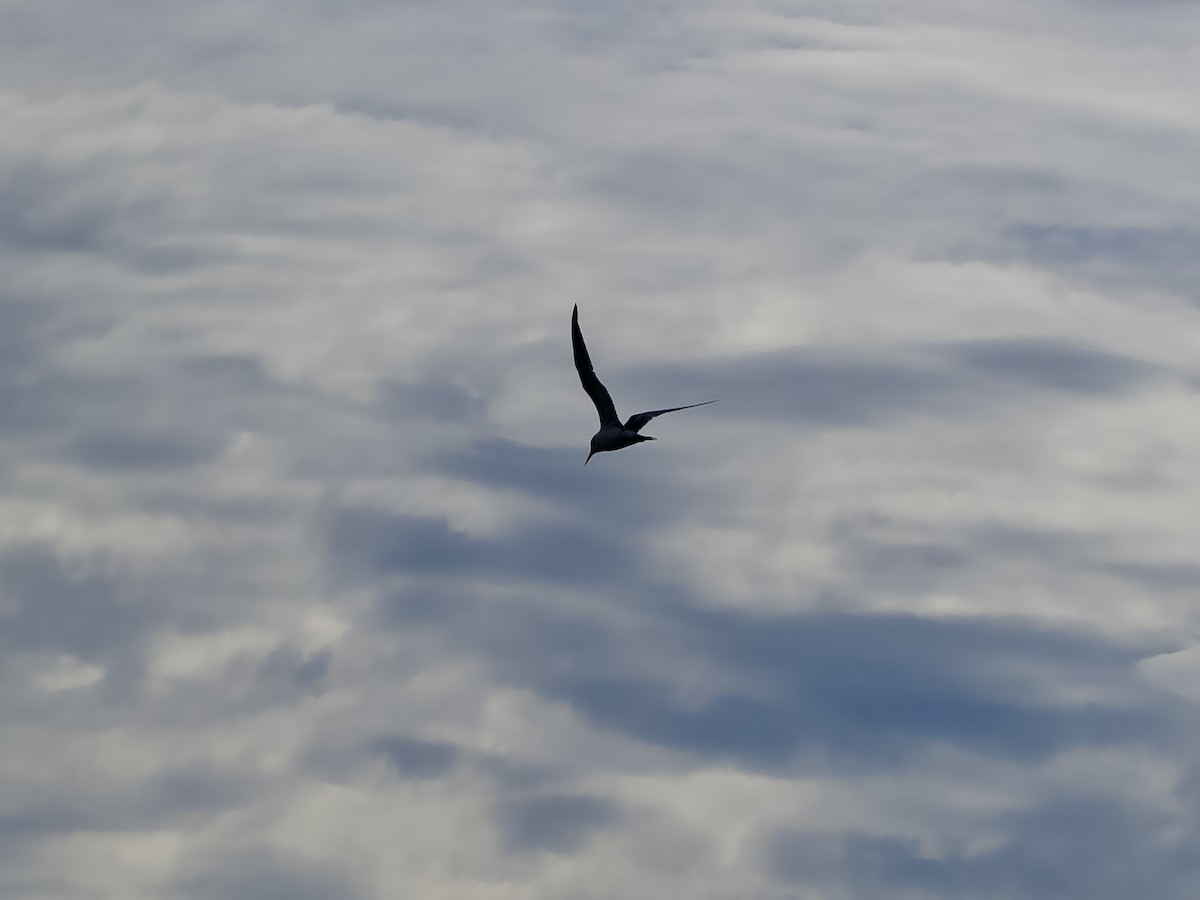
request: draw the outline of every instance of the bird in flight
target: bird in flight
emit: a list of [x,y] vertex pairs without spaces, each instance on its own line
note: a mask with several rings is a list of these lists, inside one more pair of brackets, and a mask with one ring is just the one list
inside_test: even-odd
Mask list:
[[585,461],[585,466],[595,453],[619,450],[634,444],[656,439],[639,433],[646,424],[656,417],[667,413],[705,405],[716,401],[712,400],[686,406],[654,410],[635,414],[622,424],[616,411],[614,403],[607,389],[595,374],[578,321],[578,308],[576,304],[572,316],[572,340],[575,364],[583,387],[596,407],[601,429],[591,438],[589,455]]

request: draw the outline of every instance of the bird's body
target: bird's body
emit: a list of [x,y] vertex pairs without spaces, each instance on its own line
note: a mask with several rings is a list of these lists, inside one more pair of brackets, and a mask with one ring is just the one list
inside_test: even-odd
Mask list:
[[601,428],[591,439],[590,450],[585,465],[595,453],[619,450],[634,444],[656,439],[639,433],[648,422],[662,414],[705,405],[717,401],[713,400],[686,406],[656,410],[635,414],[625,422],[621,422],[609,393],[594,371],[578,322],[578,309],[575,305],[572,316],[572,340],[575,365],[583,387],[596,406]]

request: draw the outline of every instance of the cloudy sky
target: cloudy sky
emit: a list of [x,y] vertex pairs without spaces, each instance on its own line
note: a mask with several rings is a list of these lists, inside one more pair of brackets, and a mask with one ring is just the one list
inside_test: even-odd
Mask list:
[[[15,900],[438,900],[1043,898],[1192,900],[1200,891],[1200,560],[1200,313],[1200,47],[1197,3],[1119,0],[625,2],[13,0],[0,8],[0,895]],[[595,362],[623,413],[719,398],[721,403],[655,421],[658,442],[583,462],[596,417],[570,365],[569,318],[577,302]]]

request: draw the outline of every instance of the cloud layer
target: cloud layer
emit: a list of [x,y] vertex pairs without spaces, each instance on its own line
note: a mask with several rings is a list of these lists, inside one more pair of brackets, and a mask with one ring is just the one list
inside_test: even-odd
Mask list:
[[[1196,237],[1200,232],[1191,4],[1093,3],[756,3],[94,3],[8,4],[0,24],[0,644],[0,897],[113,898],[863,898],[1193,898],[1197,892],[1196,564]],[[575,302],[598,369],[623,412],[721,398],[719,404],[655,420],[657,442],[582,464],[596,418],[572,371],[567,323]]]

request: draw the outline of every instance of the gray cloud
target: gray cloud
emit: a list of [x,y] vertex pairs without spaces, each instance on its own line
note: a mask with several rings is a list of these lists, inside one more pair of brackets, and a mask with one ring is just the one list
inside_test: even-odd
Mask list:
[[876,536],[869,527],[859,529],[846,525],[838,528],[845,568],[859,574],[859,584],[887,583],[915,592],[946,585],[957,579],[970,579],[989,567],[999,570],[1016,565],[1079,575],[1098,574],[1119,580],[1155,595],[1189,589],[1198,571],[1190,562],[1169,560],[1151,561],[1127,557],[1110,539],[1084,531],[1072,532],[990,523],[957,523],[952,533],[932,534],[926,539],[898,538],[894,535],[905,523],[890,523],[891,527],[880,529],[891,537]]
[[981,412],[982,406],[1018,399],[1020,393],[1044,398],[1055,393],[1102,398],[1145,388],[1165,374],[1143,360],[1065,341],[1020,337],[957,342],[920,348],[898,348],[884,352],[846,351],[838,354],[820,348],[772,353],[752,357],[645,371],[664,391],[722,395],[724,414],[788,419],[821,426],[852,427],[884,423],[908,415],[964,416]]
[[[566,703],[605,728],[706,759],[776,770],[806,756],[816,760],[840,759],[848,766],[888,767],[932,739],[982,754],[1014,758],[1041,758],[1077,745],[1101,746],[1154,739],[1163,712],[1131,707],[1126,700],[1057,707],[1024,695],[1029,687],[1020,674],[1026,667],[1055,672],[1059,682],[1110,686],[1115,694],[1143,694],[1131,666],[1151,648],[1131,649],[1015,623],[929,620],[902,616],[820,615],[788,618],[680,611],[644,631],[608,630],[590,618],[553,617],[509,606],[501,610],[474,609],[468,618],[449,619],[456,634],[469,634],[492,659],[497,675]],[[680,698],[677,685],[640,674],[630,660],[645,659],[665,634],[673,634],[672,651],[681,660],[701,660],[731,686],[702,700]]]
[[1004,381],[1074,394],[1117,395],[1142,386],[1156,373],[1153,366],[1135,358],[1060,341],[1029,339],[1006,339],[970,342],[951,351],[967,368]]
[[453,744],[408,738],[400,735],[391,735],[377,738],[371,742],[372,750],[384,756],[400,775],[405,778],[421,779],[438,778],[451,772],[459,754]]
[[[1187,898],[1200,882],[1200,859],[1175,830],[1180,822],[1153,809],[1132,807],[1111,799],[1055,795],[1038,808],[996,817],[989,825],[1006,836],[1000,848],[973,854],[960,847],[932,854],[922,850],[917,841],[860,834],[842,836],[775,834],[767,842],[768,865],[793,885],[819,889],[837,884],[852,897],[870,897],[884,890],[903,896],[1015,898],[1033,896],[1088,896],[1118,898],[1152,886],[1157,896]],[[1117,857],[1108,848],[1123,847]]]
[[129,585],[102,572],[72,571],[44,547],[31,546],[24,548],[9,548],[0,559],[0,580],[12,611],[0,640],[10,651],[50,649],[66,651],[86,660],[105,661],[130,653],[155,625],[154,613],[126,591]]
[[268,848],[258,848],[232,853],[211,865],[211,870],[178,880],[168,888],[173,895],[198,900],[213,898],[259,898],[266,900],[332,900],[336,898],[354,898],[364,896],[353,878],[340,867],[315,863],[297,856]]
[[84,436],[69,448],[68,455],[76,461],[90,468],[124,470],[166,470],[192,467],[216,459],[223,448],[219,444],[177,432],[166,434],[137,434],[125,430],[117,432],[99,432]]
[[429,573],[456,575],[482,574],[520,576],[533,572],[551,581],[592,582],[628,563],[632,551],[618,540],[582,527],[560,526],[531,526],[517,532],[512,539],[499,543],[474,539],[451,530],[443,521],[422,517],[392,516],[363,509],[348,509],[337,512],[330,526],[330,541],[334,558],[351,564],[358,571],[365,569],[370,580],[387,573]]
[[1162,227],[1107,227],[1095,225],[1037,224],[1018,224],[1011,227],[1005,236],[1018,257],[1093,284],[1117,284],[1134,289],[1150,289],[1198,300],[1195,285],[1200,272],[1196,267],[1194,250],[1200,237],[1200,229],[1191,224]]
[[435,383],[419,384],[407,384],[388,382],[378,386],[378,402],[382,412],[387,418],[402,422],[415,418],[427,418],[435,420],[461,421],[477,417],[484,404],[467,392],[451,385]]
[[508,846],[514,850],[522,852],[541,850],[556,853],[569,853],[577,850],[590,835],[597,830],[615,824],[618,819],[618,812],[613,803],[603,798],[581,795],[543,795],[510,800],[503,804],[497,814],[497,823]]
[[110,830],[132,831],[172,827],[185,827],[214,815],[238,809],[249,800],[264,798],[270,787],[267,779],[200,763],[169,769],[132,785],[88,784],[75,776],[67,776],[70,790],[24,787],[8,799],[9,810],[0,820],[0,854],[25,852],[40,839],[101,833]]

